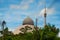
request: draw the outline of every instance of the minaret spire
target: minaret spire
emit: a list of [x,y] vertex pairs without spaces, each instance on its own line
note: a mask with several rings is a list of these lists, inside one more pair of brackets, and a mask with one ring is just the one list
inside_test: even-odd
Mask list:
[[44,17],[44,28],[46,25],[46,14],[47,16],[46,11],[46,3],[45,1],[45,6]]

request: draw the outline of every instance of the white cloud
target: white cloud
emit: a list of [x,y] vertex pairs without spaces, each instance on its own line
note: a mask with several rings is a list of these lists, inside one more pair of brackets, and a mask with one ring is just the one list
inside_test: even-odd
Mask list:
[[10,5],[10,9],[18,9],[25,10],[29,8],[29,6],[27,5],[19,6],[21,5]]
[[22,0],[21,4],[29,4],[34,2],[34,0]]
[[40,0],[38,4],[37,3],[38,7],[38,8],[43,5],[44,5],[44,0]]
[[20,9],[20,6],[14,5],[10,5],[10,8],[13,9]]
[[22,0],[22,2],[18,5],[10,5],[10,9],[16,9],[27,10],[29,8],[29,4],[32,3],[33,3],[34,0]]
[[29,3],[33,3],[35,1],[33,0],[29,0]]
[[[55,9],[53,8],[49,8],[51,9],[46,8],[46,11],[47,15],[50,15],[54,13],[55,11]],[[43,16],[45,11],[45,8],[40,11],[40,15],[38,16]]]

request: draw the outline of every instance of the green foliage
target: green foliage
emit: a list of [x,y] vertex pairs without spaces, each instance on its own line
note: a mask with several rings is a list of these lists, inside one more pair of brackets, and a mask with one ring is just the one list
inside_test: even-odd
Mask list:
[[[33,30],[33,32],[31,33],[27,33],[26,30],[27,32],[27,27],[24,32],[25,32],[24,34],[12,35],[14,34],[10,35],[6,35],[9,33],[8,28],[5,29],[4,32],[5,30],[5,35],[4,39],[7,40],[60,40],[60,38],[57,37],[57,35],[59,31],[59,29],[54,26],[56,25],[51,25],[49,24],[47,25],[43,28],[41,29],[40,27],[39,30]],[[2,37],[0,37],[0,40],[2,40]]]

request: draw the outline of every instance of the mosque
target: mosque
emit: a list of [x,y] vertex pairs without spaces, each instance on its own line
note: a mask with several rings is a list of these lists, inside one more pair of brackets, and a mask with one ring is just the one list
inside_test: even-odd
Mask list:
[[22,24],[22,26],[18,26],[20,27],[16,28],[16,31],[15,29],[13,33],[16,34],[23,33],[27,31],[27,32],[31,32],[35,29],[34,26],[34,22],[30,17],[26,17],[28,18],[25,18]]
[[[27,32],[31,32],[35,29],[34,22],[30,17],[26,17],[28,18],[25,18],[22,24],[22,26],[20,26],[15,30],[14,30],[13,34],[17,34]],[[46,12],[46,8],[45,6],[44,18],[44,28],[46,25],[46,16],[47,16]],[[37,24],[37,21],[36,19],[36,23]],[[36,25],[36,27],[38,26]]]

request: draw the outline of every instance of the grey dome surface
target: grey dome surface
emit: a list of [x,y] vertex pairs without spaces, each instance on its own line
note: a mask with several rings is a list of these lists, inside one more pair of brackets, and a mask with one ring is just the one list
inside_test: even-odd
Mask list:
[[28,24],[29,25],[34,25],[34,24],[33,20],[29,17],[28,17],[24,19],[23,24],[24,25]]

